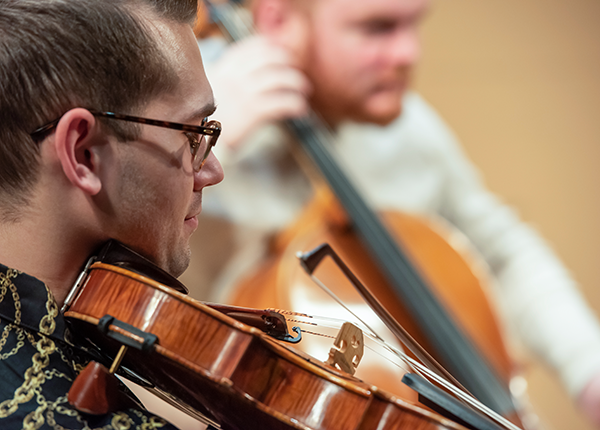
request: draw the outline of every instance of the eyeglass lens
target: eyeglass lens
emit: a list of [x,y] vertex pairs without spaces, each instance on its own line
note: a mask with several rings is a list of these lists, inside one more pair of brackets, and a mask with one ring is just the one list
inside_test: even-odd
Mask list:
[[[206,135],[194,133],[195,138],[197,139],[198,145],[195,149],[192,149],[193,159],[193,169],[197,172],[202,168],[210,154],[211,150],[215,146],[216,142],[216,135]],[[218,123],[214,121],[210,121],[206,126],[209,128],[218,128]]]

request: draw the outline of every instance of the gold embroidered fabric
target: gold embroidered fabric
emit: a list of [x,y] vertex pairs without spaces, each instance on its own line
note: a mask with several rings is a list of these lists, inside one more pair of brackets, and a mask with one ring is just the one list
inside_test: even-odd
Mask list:
[[175,429],[172,425],[144,410],[130,409],[98,416],[87,415],[74,410],[67,401],[66,395],[74,379],[88,361],[82,354],[65,341],[65,322],[51,293],[43,283],[32,277],[9,268],[0,264],[0,430],[19,429],[45,429],[128,430]]

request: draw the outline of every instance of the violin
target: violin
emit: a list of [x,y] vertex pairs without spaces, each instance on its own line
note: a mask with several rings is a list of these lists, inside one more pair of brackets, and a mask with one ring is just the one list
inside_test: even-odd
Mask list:
[[[372,429],[465,430],[462,425],[390,394],[286,345],[283,341],[225,315],[236,310],[225,306],[226,313],[189,298],[181,290],[181,285],[142,257],[113,241],[90,260],[65,303],[64,312],[72,335],[91,350],[105,357],[115,357],[116,366],[125,376],[133,379],[192,414],[204,416],[207,421],[224,429],[239,430],[243,429],[366,430]],[[470,428],[497,430],[503,428],[485,419],[482,425]],[[150,277],[144,270],[147,265],[163,281],[170,281],[166,285]],[[278,328],[275,337],[283,335]],[[78,385],[89,386],[90,381]]]

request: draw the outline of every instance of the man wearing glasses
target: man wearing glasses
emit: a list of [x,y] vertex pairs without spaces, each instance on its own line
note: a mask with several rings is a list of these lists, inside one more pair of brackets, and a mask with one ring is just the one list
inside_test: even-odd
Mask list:
[[220,123],[208,119],[215,109],[211,88],[206,79],[192,28],[196,13],[196,0],[146,1],[114,0],[0,0],[0,415],[1,429],[41,428],[172,428],[140,407],[96,416],[79,414],[66,402],[66,392],[88,358],[82,357],[65,340],[65,321],[58,311],[87,258],[111,237],[126,244],[171,274],[179,277],[190,261],[189,240],[197,225],[202,203],[202,190],[223,180],[223,171],[211,151],[220,133]]

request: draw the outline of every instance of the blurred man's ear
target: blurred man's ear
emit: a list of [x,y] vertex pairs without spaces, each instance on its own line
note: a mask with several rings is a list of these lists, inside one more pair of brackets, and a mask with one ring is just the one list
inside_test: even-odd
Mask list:
[[253,7],[254,23],[258,33],[266,36],[276,41],[281,41],[290,30],[289,27],[295,11],[291,0],[254,0]]
[[313,0],[255,0],[253,9],[255,26],[258,34],[266,37],[272,42],[289,50],[295,57],[295,65],[300,67],[307,62],[307,51],[310,47],[311,34],[310,9]]

